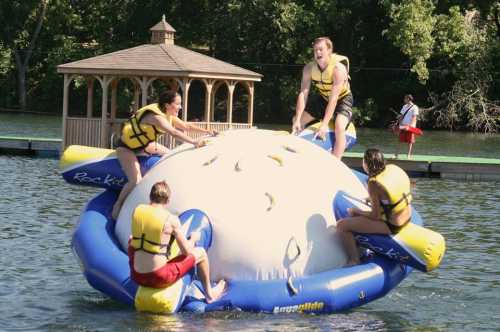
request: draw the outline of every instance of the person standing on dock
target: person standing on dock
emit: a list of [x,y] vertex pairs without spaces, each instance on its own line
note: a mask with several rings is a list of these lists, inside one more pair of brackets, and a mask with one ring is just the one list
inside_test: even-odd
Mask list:
[[[313,41],[314,60],[306,65],[303,70],[300,91],[297,98],[296,109],[292,127],[292,134],[298,134],[311,122],[316,119],[323,120],[314,138],[324,139],[329,129],[328,125],[332,117],[335,124],[335,142],[332,152],[337,158],[341,159],[346,147],[346,129],[351,122],[353,99],[349,82],[349,61],[347,57],[333,52],[333,44],[329,37],[319,37]],[[312,82],[313,84],[313,94],[309,94]]]
[[417,117],[419,113],[419,108],[414,102],[414,97],[410,94],[404,95],[404,104],[396,121],[396,125],[399,132],[399,143],[395,154],[395,158],[398,158],[398,155],[400,148],[401,143],[405,143],[408,144],[408,152],[407,156],[410,160],[413,145],[415,142],[415,138],[416,134],[414,131],[417,127]]

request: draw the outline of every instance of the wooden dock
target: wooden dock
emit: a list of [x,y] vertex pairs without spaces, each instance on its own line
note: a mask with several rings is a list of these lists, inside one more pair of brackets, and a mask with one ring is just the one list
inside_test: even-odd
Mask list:
[[0,154],[12,154],[33,155],[43,157],[58,157],[60,152],[61,143],[61,139],[25,137],[16,137],[0,136]]
[[[402,168],[412,177],[428,177],[454,179],[468,181],[500,181],[500,159],[464,157],[447,156],[415,155],[410,159],[405,156],[400,156],[396,159],[393,154],[385,154],[386,162],[398,165]],[[350,152],[346,152],[342,160],[350,167],[361,170],[362,166],[363,153]]]

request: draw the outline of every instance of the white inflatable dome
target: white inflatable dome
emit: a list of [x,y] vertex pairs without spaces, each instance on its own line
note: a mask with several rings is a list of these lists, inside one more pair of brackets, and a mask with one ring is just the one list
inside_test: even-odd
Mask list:
[[139,203],[148,203],[151,186],[157,181],[166,180],[173,192],[169,206],[170,211],[177,214],[192,208],[200,209],[206,213],[213,225],[213,242],[209,251],[212,279],[230,279],[263,280],[307,275],[342,266],[346,259],[338,238],[328,233],[327,228],[336,223],[333,207],[333,201],[337,192],[342,191],[361,199],[368,197],[365,188],[348,167],[329,153],[304,139],[282,132],[253,129],[228,131],[210,139],[208,146],[196,149],[187,143],[173,150],[154,166],[132,192],[123,205],[115,230],[122,247],[126,249],[129,236],[132,211]]

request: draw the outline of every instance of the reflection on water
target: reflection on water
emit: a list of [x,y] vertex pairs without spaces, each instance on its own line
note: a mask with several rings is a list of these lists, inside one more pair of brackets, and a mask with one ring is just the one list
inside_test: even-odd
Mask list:
[[392,330],[419,331],[498,331],[500,327],[500,310],[495,310],[500,302],[499,278],[500,272],[498,218],[500,214],[500,194],[495,183],[471,183],[434,179],[418,179],[414,188],[416,207],[429,227],[443,234],[447,241],[447,251],[441,267],[428,274],[414,272],[397,288],[386,297],[356,310],[335,315],[308,315],[296,314],[274,315],[233,312],[221,312],[204,315],[182,314],[171,316],[160,316],[136,312],[132,309],[106,298],[87,284],[70,249],[70,239],[80,211],[89,198],[101,190],[68,185],[59,177],[57,160],[4,156],[0,156],[0,220],[0,264],[2,268],[0,283],[0,330],[5,331],[200,331],[388,331]]

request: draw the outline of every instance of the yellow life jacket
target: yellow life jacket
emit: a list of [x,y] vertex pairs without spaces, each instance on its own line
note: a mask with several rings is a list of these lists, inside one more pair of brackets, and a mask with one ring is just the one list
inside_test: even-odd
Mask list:
[[[316,62],[314,61],[309,64],[312,69],[311,74],[311,78],[312,82],[319,93],[324,99],[328,100],[330,95],[333,83],[333,74],[334,68],[339,62],[345,65],[348,73],[349,73],[349,62],[348,57],[334,53],[331,55],[330,62],[324,70],[321,70]],[[338,98],[340,99],[350,93],[350,90],[348,82],[346,82],[340,93]]]
[[147,124],[142,124],[141,121],[144,116],[150,112],[154,113],[154,114],[166,117],[168,122],[172,123],[172,116],[167,115],[161,111],[157,103],[153,103],[143,107],[135,112],[135,113],[128,121],[124,123],[121,133],[121,139],[124,144],[131,149],[139,149],[144,148],[151,142],[156,141],[159,136],[164,133],[161,129],[155,126]]
[[385,170],[368,180],[371,182],[376,182],[384,189],[388,196],[389,200],[389,204],[385,203],[381,201],[380,203],[382,207],[382,212],[384,219],[388,220],[391,214],[396,214],[404,210],[408,206],[409,206],[412,200],[412,195],[410,189],[410,181],[408,175],[398,166],[392,164],[386,165]]
[[162,243],[161,241],[164,225],[172,215],[166,209],[145,204],[140,204],[134,210],[132,218],[132,238],[129,244],[136,250],[140,250],[154,254],[163,254],[168,257],[170,254],[170,248],[175,237],[171,235],[170,241],[167,243]]

